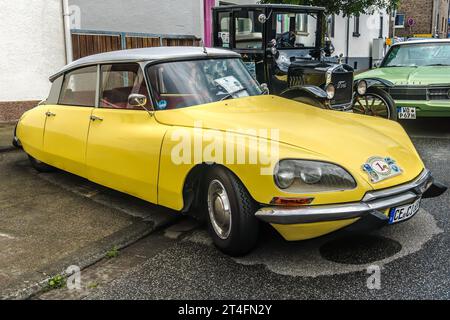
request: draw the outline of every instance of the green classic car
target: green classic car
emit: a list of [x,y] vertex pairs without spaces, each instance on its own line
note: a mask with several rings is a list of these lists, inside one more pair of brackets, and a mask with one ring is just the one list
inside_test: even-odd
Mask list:
[[[356,78],[370,78],[383,80],[384,86],[380,88],[384,93],[388,93],[395,101],[397,113],[390,116],[391,119],[415,119],[419,117],[450,117],[450,39],[430,39],[428,40],[410,41],[394,44],[390,49],[378,68],[359,74]],[[361,110],[356,106],[355,112],[368,114],[366,108],[370,108],[370,103],[361,105]],[[382,94],[379,98],[383,98]]]

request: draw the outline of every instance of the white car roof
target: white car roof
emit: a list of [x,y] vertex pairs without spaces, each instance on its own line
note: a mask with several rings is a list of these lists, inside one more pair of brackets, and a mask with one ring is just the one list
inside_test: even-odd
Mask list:
[[210,48],[196,47],[183,47],[161,47],[145,48],[124,50],[102,53],[84,57],[73,62],[67,65],[50,77],[51,81],[67,71],[84,66],[108,63],[153,61],[177,59],[191,59],[205,57],[215,57],[219,58],[222,57],[226,58],[231,57],[239,58],[240,54],[234,52],[229,50]]

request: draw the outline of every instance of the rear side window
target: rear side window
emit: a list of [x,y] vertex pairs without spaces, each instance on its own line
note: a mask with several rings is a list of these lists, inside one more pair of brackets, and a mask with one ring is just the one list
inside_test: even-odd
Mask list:
[[147,105],[145,106],[147,109],[151,108],[150,99],[143,73],[139,65],[134,63],[127,64],[101,65],[101,82],[100,105],[101,108],[119,109],[138,110],[145,110],[141,107],[137,107],[129,105],[128,100],[130,94],[141,94],[147,96]]
[[64,76],[59,76],[58,78],[53,81],[49,95],[46,101],[45,100],[45,104],[50,105],[54,105],[58,104],[58,101],[60,94]]
[[92,67],[81,68],[68,73],[65,75],[60,96],[59,103],[63,105],[79,106],[94,107],[96,104],[96,94],[97,72],[97,66],[90,66]]

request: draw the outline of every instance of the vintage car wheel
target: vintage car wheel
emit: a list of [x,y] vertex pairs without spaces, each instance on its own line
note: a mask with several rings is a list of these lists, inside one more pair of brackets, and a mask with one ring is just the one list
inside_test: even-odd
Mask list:
[[367,115],[384,118],[386,119],[397,120],[397,114],[396,110],[395,103],[391,96],[380,88],[373,87],[368,89],[367,93],[363,96],[357,96],[353,108],[353,110],[355,113]]
[[28,155],[30,162],[33,168],[39,172],[51,172],[55,171],[55,168],[40,161],[29,155]]
[[234,175],[223,168],[219,167],[215,167],[209,173],[206,180],[206,200],[209,230],[215,245],[222,251],[227,254],[234,256],[240,256],[245,254],[252,250],[256,244],[258,236],[259,222],[255,216],[257,208],[255,203],[244,186]]

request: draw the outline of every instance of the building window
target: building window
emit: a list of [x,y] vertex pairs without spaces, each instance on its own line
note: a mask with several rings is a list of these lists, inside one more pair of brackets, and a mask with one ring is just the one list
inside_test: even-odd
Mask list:
[[396,14],[395,18],[395,22],[394,27],[397,28],[404,28],[405,24],[405,14]]
[[296,19],[296,31],[302,33],[308,33],[308,15],[306,14],[297,14]]
[[360,35],[360,16],[358,15],[356,16],[354,16],[354,28],[353,37],[359,37]]
[[334,38],[335,34],[335,15],[329,15],[327,19],[327,33],[330,38]]

